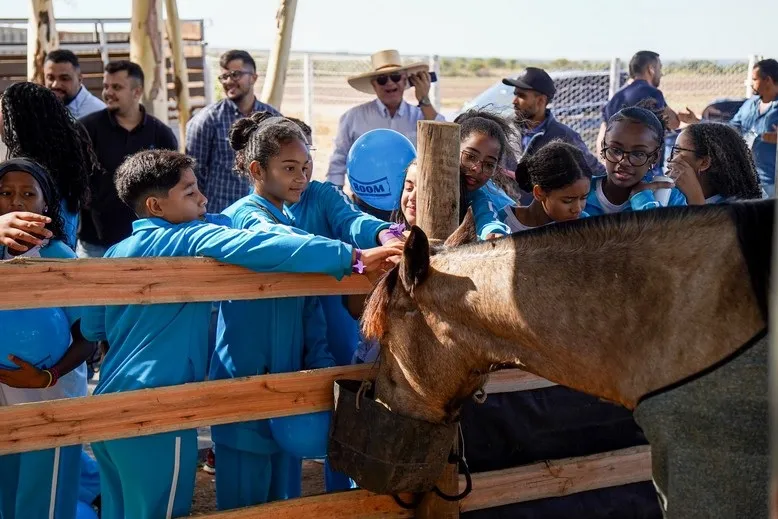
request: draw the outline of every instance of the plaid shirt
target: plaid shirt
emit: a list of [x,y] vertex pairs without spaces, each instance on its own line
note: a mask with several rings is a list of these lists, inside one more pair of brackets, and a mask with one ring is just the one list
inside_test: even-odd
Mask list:
[[[208,209],[210,213],[218,213],[239,199],[247,195],[251,188],[249,181],[233,170],[235,154],[229,143],[229,131],[233,123],[243,117],[235,103],[229,99],[224,99],[199,111],[187,124],[186,153],[196,159],[197,163],[195,172],[197,177],[200,190],[208,198]],[[262,103],[255,99],[253,111],[268,111],[277,115],[281,114],[271,106]]]

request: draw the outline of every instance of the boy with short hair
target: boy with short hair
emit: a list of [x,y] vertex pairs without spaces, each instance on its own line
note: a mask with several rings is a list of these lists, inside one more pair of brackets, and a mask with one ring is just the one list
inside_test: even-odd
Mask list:
[[[154,150],[133,154],[118,168],[115,181],[119,197],[141,217],[134,222],[132,235],[109,249],[105,257],[207,256],[257,271],[326,273],[338,278],[356,271],[381,269],[389,257],[400,253],[400,246],[379,247],[362,252],[338,241],[300,233],[237,230],[215,224],[227,217],[206,214],[206,199],[199,190],[193,170],[194,160],[177,152]],[[204,381],[206,371],[208,318],[211,302],[146,305],[125,305],[92,308],[86,311],[81,324],[84,335],[91,340],[107,340],[111,347],[104,361],[95,394],[102,394]],[[94,443],[93,450],[100,466],[103,519],[151,519],[180,517],[189,515],[194,488],[197,458],[196,429]],[[149,470],[148,461],[153,460],[154,466]]]

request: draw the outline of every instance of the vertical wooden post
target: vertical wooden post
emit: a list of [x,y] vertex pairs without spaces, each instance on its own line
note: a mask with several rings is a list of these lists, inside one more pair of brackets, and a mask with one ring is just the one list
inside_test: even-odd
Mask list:
[[270,55],[260,100],[280,110],[282,101],[290,50],[294,19],[296,10],[297,0],[281,0],[280,6],[276,16],[278,30],[274,47]]
[[[459,163],[460,129],[458,124],[429,121],[418,121],[417,126],[417,154],[418,160],[417,197],[417,224],[430,238],[444,240],[455,231],[459,223],[460,181],[460,172]],[[459,518],[459,503],[442,500],[435,493],[427,493],[416,510],[416,517],[422,519]],[[456,495],[459,491],[457,466],[448,464],[436,484],[441,491],[449,495]],[[455,449],[459,438],[453,438]]]
[[168,119],[168,107],[167,84],[163,38],[164,25],[162,15],[163,0],[132,0],[132,20],[130,38],[130,59],[142,67],[145,78],[145,85],[143,103],[148,113],[166,123]]
[[190,116],[190,104],[188,82],[188,71],[183,50],[180,21],[178,13],[176,0],[165,0],[167,34],[171,52],[174,88],[177,102],[179,131],[179,145],[181,153],[185,152],[186,140],[186,126]]
[[418,121],[417,126],[417,153],[418,169],[417,192],[417,225],[423,229],[429,238],[444,240],[458,228],[459,220],[460,178],[459,157],[459,124],[430,121]]
[[58,47],[59,43],[53,9],[53,0],[30,0],[31,9],[28,23],[27,36],[27,80],[40,84],[44,83],[43,67],[47,54]]

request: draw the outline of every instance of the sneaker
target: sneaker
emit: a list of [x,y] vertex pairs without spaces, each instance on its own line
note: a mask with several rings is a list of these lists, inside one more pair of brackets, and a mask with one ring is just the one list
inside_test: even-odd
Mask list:
[[213,449],[209,448],[208,452],[207,450],[205,461],[202,470],[207,473],[212,475],[215,474],[216,468],[215,455]]

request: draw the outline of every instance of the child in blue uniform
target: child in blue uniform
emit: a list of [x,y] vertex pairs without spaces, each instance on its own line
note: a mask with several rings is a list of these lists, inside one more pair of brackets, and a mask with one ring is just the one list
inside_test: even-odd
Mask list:
[[[0,406],[85,396],[87,392],[85,359],[92,353],[93,345],[85,341],[79,331],[78,321],[81,313],[79,308],[44,308],[0,311],[2,351],[14,352],[40,341],[50,348],[50,359],[34,365],[19,357],[13,356],[1,362],[15,364],[19,369],[0,369]],[[75,254],[64,242],[65,235],[56,188],[45,169],[37,163],[18,157],[0,164],[0,259],[5,260],[21,256],[31,258],[75,258]],[[0,516],[4,519],[74,519],[76,512],[81,445],[0,456]]]
[[476,229],[476,234],[479,239],[489,239],[509,234],[511,230],[499,219],[498,210],[503,207],[516,205],[516,202],[494,183],[492,179],[496,174],[500,174],[500,165],[504,157],[509,151],[509,138],[513,132],[510,124],[504,118],[485,110],[471,110],[457,117],[454,122],[460,124],[460,170],[462,182],[463,197],[460,206],[460,222],[464,217],[468,207],[472,208]]
[[[251,301],[223,301],[220,306],[216,351],[212,357],[209,378],[220,379],[331,366],[335,363],[327,348],[324,316],[318,298],[299,297]],[[230,133],[231,146],[237,151],[235,169],[251,178],[256,192],[241,199],[224,211],[236,229],[265,230],[296,235],[304,232],[294,228],[295,221],[284,205],[297,203],[305,189],[311,164],[307,141],[297,125],[287,119],[259,113],[235,123]],[[230,509],[299,495],[301,483],[301,460],[281,451],[273,439],[266,420],[212,426],[212,436],[218,461],[216,477],[217,505],[219,509]],[[400,251],[402,246],[371,248],[361,254],[367,266],[375,263],[369,256],[380,250]],[[320,260],[315,256],[311,256],[312,263]],[[259,340],[256,330],[263,330]]]
[[[105,257],[146,257],[205,256],[259,271],[326,273],[338,278],[351,273],[360,256],[357,250],[343,243],[302,233],[280,233],[265,229],[250,232],[232,229],[213,222],[229,224],[229,218],[206,215],[206,199],[198,189],[191,158],[172,151],[155,150],[140,152],[128,158],[117,170],[115,181],[119,197],[142,217],[133,224],[132,235],[109,249]],[[85,336],[93,340],[106,340],[112,345],[105,357],[95,395],[201,381],[205,378],[210,302],[146,305],[127,305],[90,308],[84,315],[81,326]],[[152,519],[181,517],[189,514],[193,494],[197,459],[197,441],[195,429],[170,433],[93,443],[92,448],[99,464],[103,519]],[[380,265],[396,251],[379,251],[369,255],[373,266]]]
[[522,159],[516,168],[516,182],[521,189],[533,194],[533,200],[528,206],[516,207],[507,206],[498,213],[504,222],[514,233],[558,222],[572,220],[588,216],[583,212],[590,189],[592,172],[582,153],[577,147],[561,141],[554,141],[541,148],[535,153]]
[[678,186],[685,182],[699,182],[706,204],[767,197],[760,187],[752,153],[739,133],[729,125],[718,123],[698,123],[687,127],[680,133],[671,151],[667,167],[672,171],[678,171]]
[[[608,122],[602,145],[602,155],[606,163],[606,176],[593,177],[585,211],[592,216],[636,210],[641,210],[659,207],[660,203],[655,199],[654,190],[668,187],[666,182],[642,182],[645,176],[659,160],[664,141],[664,125],[652,111],[640,107],[627,107],[612,116]],[[671,191],[668,206],[686,205],[687,203],[702,204],[704,199],[698,184],[676,184]],[[683,185],[686,192],[680,191]]]

